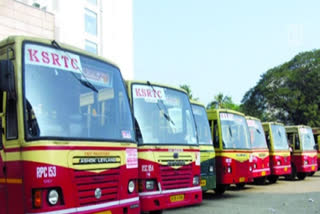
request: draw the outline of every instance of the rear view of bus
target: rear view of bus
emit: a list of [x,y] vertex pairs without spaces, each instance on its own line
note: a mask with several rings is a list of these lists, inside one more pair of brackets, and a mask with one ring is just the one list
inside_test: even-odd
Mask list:
[[18,214],[26,213],[139,213],[139,200],[136,185],[138,176],[137,147],[134,136],[133,122],[125,86],[118,67],[107,61],[78,49],[52,41],[42,39],[25,37],[10,37],[0,43],[1,72],[10,74],[14,79],[15,86],[13,91],[1,91],[1,110],[2,130],[6,130],[0,144],[0,167],[5,173],[0,173],[0,202],[1,212]]
[[139,173],[139,193],[141,206],[141,210],[145,212],[149,211],[154,212],[168,208],[181,207],[188,205],[200,203],[202,200],[202,193],[200,185],[200,152],[197,139],[194,119],[190,103],[187,94],[182,90],[177,88],[155,84],[149,82],[129,81],[127,85],[136,121],[136,131],[138,143]]
[[212,133],[214,146],[216,154],[217,183],[215,191],[219,194],[223,193],[230,184],[235,184],[239,187],[243,187],[248,182],[252,181],[252,154],[250,142],[250,136],[245,117],[242,113],[230,110],[222,109],[209,109],[207,113]]
[[251,140],[252,154],[253,162],[252,160],[253,165],[252,174],[253,174],[254,182],[258,184],[264,184],[268,175],[270,175],[269,156],[269,151],[267,145],[264,131],[261,122],[258,118],[250,117],[246,117],[247,123],[249,128]]
[[210,128],[206,111],[205,107],[201,104],[195,101],[191,101],[194,116],[198,135],[200,151],[201,159],[201,185],[202,191],[212,190],[216,188],[216,176],[215,157],[215,153],[212,140]]
[[287,126],[285,127],[289,144],[293,151],[291,155],[292,170],[289,178],[293,180],[297,176],[299,180],[303,180],[308,174],[317,171],[318,167],[317,160],[317,153],[314,139],[313,135],[312,130],[309,126],[299,125],[297,126]]
[[287,141],[285,129],[283,124],[275,122],[267,122],[263,123],[263,127],[265,134],[269,150],[270,160],[270,165],[271,173],[268,179],[270,183],[274,183],[278,180],[279,176],[283,176],[287,175],[291,173],[291,160],[289,147]]

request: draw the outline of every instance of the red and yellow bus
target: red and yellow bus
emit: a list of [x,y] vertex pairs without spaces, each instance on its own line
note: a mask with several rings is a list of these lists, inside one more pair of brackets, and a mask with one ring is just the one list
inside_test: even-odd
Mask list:
[[291,161],[290,150],[287,141],[285,128],[283,124],[276,122],[265,122],[262,123],[266,138],[268,147],[269,148],[270,164],[271,173],[268,177],[268,181],[271,183],[277,182],[279,176],[285,176],[291,174]]
[[72,47],[48,40],[18,36],[8,38],[0,42],[0,101],[0,111],[2,137],[0,143],[0,213],[39,213],[43,214],[92,213],[140,213],[139,200],[137,188],[138,169],[137,152],[132,115],[126,89],[118,67],[108,61]]
[[269,156],[269,152],[268,147],[266,141],[265,135],[261,122],[258,118],[252,117],[247,116],[246,118],[250,133],[251,140],[252,154],[252,161],[253,167],[252,171],[254,182],[258,184],[264,184],[268,175],[270,175]]
[[188,205],[201,203],[202,199],[202,193],[200,185],[200,152],[196,132],[195,123],[190,103],[186,92],[178,88],[151,83],[148,81],[127,81],[127,87],[135,118],[138,145],[139,177],[139,192],[141,208],[143,212],[159,213],[164,209],[178,207],[182,207]]
[[291,157],[292,169],[289,179],[294,180],[297,175],[299,180],[303,180],[310,173],[316,172],[318,168],[317,159],[317,153],[314,139],[312,130],[309,126],[301,125],[294,126],[287,126],[285,127],[289,144],[292,149]]
[[[316,144],[317,153],[317,157],[318,171],[320,168],[320,129],[319,127],[317,128],[312,128],[313,133],[315,142]],[[312,175],[315,173],[311,173]]]
[[198,136],[201,159],[201,180],[200,184],[203,192],[210,190],[214,190],[216,187],[216,174],[215,159],[215,155],[210,128],[206,111],[205,106],[202,104],[192,100],[191,103],[193,114],[195,119]]
[[212,134],[213,142],[216,154],[216,167],[217,185],[215,191],[219,194],[223,193],[230,184],[235,184],[239,187],[243,187],[248,182],[252,182],[252,155],[249,130],[246,121],[245,117],[242,113],[235,111],[224,109],[209,109],[207,113]]

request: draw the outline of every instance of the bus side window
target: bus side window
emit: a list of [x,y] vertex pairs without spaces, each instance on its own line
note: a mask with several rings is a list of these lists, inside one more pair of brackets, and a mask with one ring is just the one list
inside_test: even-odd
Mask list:
[[269,149],[271,148],[270,141],[270,136],[268,132],[265,132],[265,134],[267,145]]
[[214,122],[213,127],[214,127],[213,130],[213,138],[214,146],[215,148],[219,148],[219,134],[217,120],[212,121]]
[[18,137],[17,117],[16,100],[12,99],[8,99],[8,97],[7,96],[6,114],[6,129],[7,127],[6,133],[6,137],[8,140],[17,139]]
[[293,141],[294,143],[293,134],[291,133],[289,134],[287,134],[287,138],[289,147],[293,149]]
[[300,146],[299,137],[297,134],[293,135],[295,136],[295,142],[294,140],[295,145],[295,149],[298,150],[300,150]]

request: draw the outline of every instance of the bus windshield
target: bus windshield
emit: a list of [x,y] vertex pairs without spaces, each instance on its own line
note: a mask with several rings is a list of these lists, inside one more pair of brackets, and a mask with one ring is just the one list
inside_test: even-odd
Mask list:
[[198,105],[192,104],[192,109],[195,119],[198,136],[199,142],[199,144],[204,145],[212,145],[212,141],[210,128],[208,120],[206,111],[204,107]]
[[265,135],[261,122],[257,120],[252,120],[248,119],[247,122],[249,128],[251,140],[251,144],[252,148],[266,149],[268,148],[267,145]]
[[134,134],[132,116],[124,84],[119,69],[105,62],[92,58],[48,46],[30,43],[25,43],[24,48],[24,78],[26,135],[27,139],[42,138],[90,140],[99,140],[134,141]]
[[220,113],[221,128],[222,134],[222,138],[223,148],[228,149],[249,149],[251,148],[250,143],[249,133],[245,118],[242,116],[230,113]]
[[142,144],[188,144],[197,144],[195,125],[189,100],[187,95],[180,91],[164,87],[161,87],[143,84],[133,84],[132,87],[133,107],[134,113],[140,132],[138,130],[138,142]]
[[284,126],[280,125],[271,124],[271,129],[273,140],[273,144],[274,150],[288,150],[289,148],[286,136],[286,132]]
[[315,143],[312,130],[310,127],[306,127],[308,128],[299,128],[299,132],[302,148],[302,150],[314,150]]

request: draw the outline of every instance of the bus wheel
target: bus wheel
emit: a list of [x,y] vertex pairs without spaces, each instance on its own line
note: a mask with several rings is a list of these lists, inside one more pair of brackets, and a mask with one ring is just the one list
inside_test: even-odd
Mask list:
[[266,181],[266,177],[259,177],[261,178],[256,178],[254,179],[254,183],[260,185],[264,185]]
[[237,183],[236,186],[238,190],[239,188],[239,190],[244,188],[245,184],[246,183]]
[[278,178],[278,176],[274,175],[272,175],[268,177],[268,180],[270,184],[273,184],[277,182]]
[[217,195],[221,195],[224,194],[225,190],[226,191],[227,186],[222,184],[219,185],[218,184],[214,190]]
[[149,214],[162,214],[163,212],[163,210],[157,210],[153,211],[150,211]]
[[307,174],[305,173],[297,173],[297,176],[299,180],[304,180]]
[[307,175],[309,176],[313,176],[315,173],[316,172],[311,172]]

